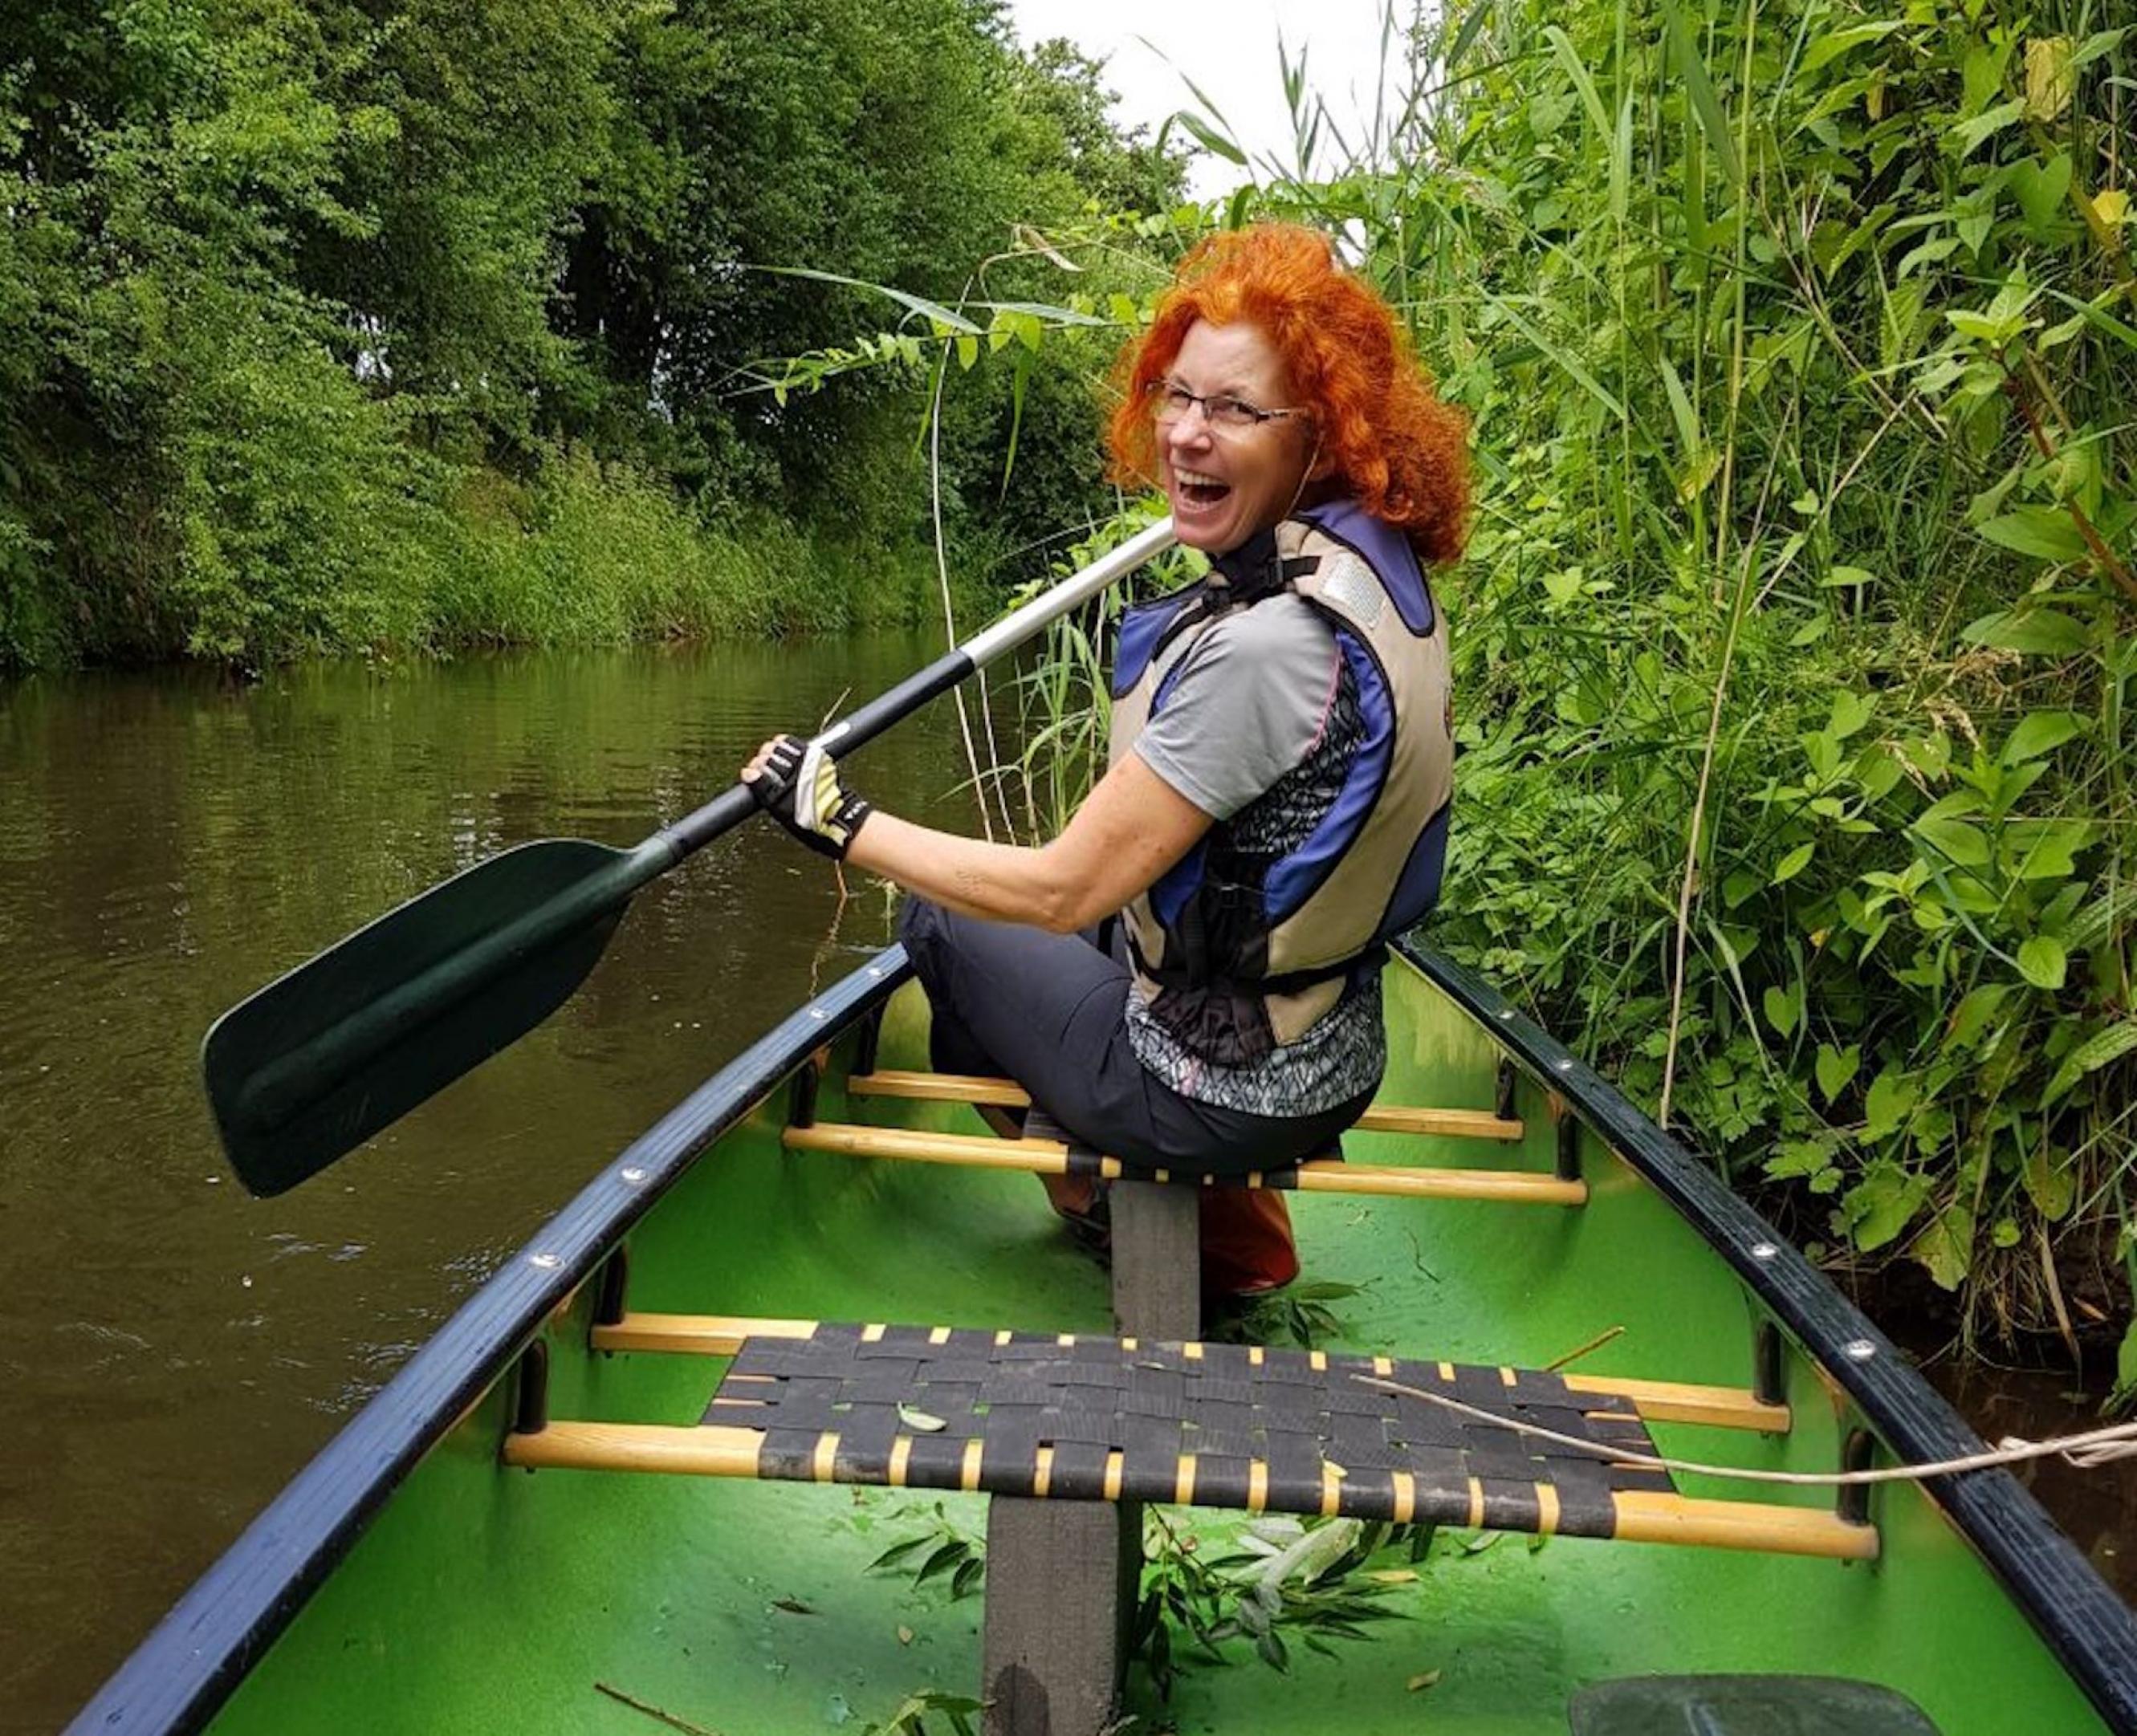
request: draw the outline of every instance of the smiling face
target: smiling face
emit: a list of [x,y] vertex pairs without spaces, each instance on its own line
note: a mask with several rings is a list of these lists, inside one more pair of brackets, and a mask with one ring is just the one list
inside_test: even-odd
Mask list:
[[[1200,405],[1156,427],[1163,480],[1180,542],[1211,554],[1228,552],[1286,517],[1298,501],[1312,460],[1314,443],[1309,419],[1295,414],[1240,427],[1215,426]],[[1229,396],[1265,411],[1293,407],[1291,384],[1282,357],[1259,328],[1244,320],[1219,326],[1200,320],[1190,328],[1165,379],[1200,398]]]

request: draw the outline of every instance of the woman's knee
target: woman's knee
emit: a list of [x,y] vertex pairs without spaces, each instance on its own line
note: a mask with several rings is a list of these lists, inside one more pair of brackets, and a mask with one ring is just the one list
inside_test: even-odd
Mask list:
[[945,913],[937,904],[908,892],[902,898],[895,918],[895,935],[925,982],[933,975],[932,968],[945,934]]

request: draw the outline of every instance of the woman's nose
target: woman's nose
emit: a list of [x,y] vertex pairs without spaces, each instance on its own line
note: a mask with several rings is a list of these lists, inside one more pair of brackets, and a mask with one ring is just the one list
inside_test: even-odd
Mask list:
[[1204,406],[1199,399],[1190,401],[1184,413],[1172,421],[1167,426],[1168,445],[1181,448],[1205,446],[1210,440],[1211,430]]

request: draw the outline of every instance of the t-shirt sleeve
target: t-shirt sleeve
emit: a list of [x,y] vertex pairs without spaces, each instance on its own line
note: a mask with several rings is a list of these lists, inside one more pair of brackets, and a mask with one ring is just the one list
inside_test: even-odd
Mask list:
[[1198,638],[1172,677],[1161,708],[1133,743],[1134,750],[1166,784],[1214,819],[1229,819],[1300,764],[1319,740],[1336,697],[1341,657],[1331,628],[1304,601],[1278,596],[1219,622]]

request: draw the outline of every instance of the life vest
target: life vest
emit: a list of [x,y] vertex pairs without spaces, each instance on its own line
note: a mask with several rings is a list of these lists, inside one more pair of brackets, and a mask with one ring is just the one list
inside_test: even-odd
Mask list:
[[1164,705],[1195,639],[1231,612],[1288,590],[1327,620],[1356,691],[1364,726],[1337,798],[1301,844],[1269,863],[1257,887],[1224,883],[1208,871],[1213,854],[1221,862],[1230,829],[1253,809],[1215,824],[1191,852],[1123,912],[1138,990],[1152,1012],[1188,1048],[1221,1064],[1237,1065],[1297,1038],[1335,1005],[1354,976],[1379,967],[1388,940],[1419,921],[1436,903],[1443,869],[1453,779],[1448,637],[1418,557],[1404,533],[1348,501],[1302,510],[1224,557],[1204,580],[1126,611],[1113,671],[1111,758],[1117,761]]

